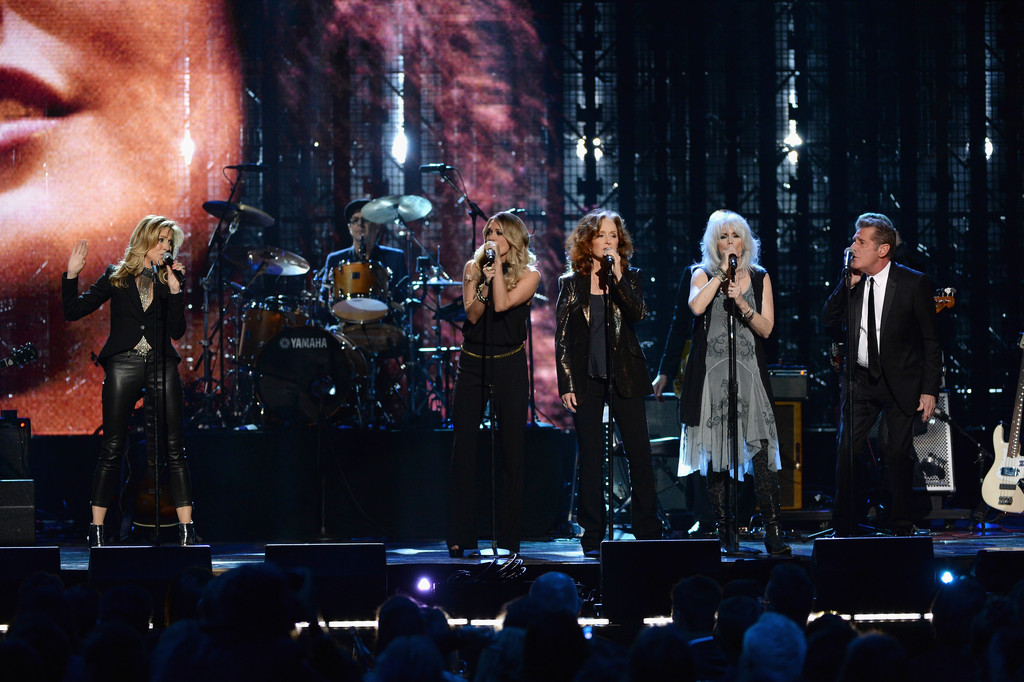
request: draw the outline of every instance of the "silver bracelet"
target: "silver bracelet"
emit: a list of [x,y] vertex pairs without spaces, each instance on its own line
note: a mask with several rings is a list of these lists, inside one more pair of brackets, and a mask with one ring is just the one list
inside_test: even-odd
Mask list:
[[752,305],[747,313],[743,314],[742,317],[743,321],[749,322],[752,319],[756,312]]
[[727,281],[728,277],[726,273],[719,267],[713,275],[722,282]]

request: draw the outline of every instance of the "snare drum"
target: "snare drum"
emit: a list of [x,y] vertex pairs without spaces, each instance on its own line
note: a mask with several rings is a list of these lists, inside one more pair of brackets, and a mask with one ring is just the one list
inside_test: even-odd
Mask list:
[[405,353],[408,343],[405,332],[399,327],[393,325],[377,322],[379,323],[347,324],[340,329],[344,336],[366,352],[384,357],[397,357]]
[[252,365],[261,350],[273,337],[286,328],[301,327],[311,323],[300,301],[290,296],[274,296],[248,303],[242,315],[242,324],[236,360],[239,364]]
[[332,311],[341,320],[353,322],[373,322],[384,318],[388,313],[388,276],[387,269],[378,263],[354,261],[340,264],[333,271]]
[[364,384],[369,374],[368,364],[362,352],[349,340],[340,334],[333,334],[318,327],[307,326],[286,329],[274,337],[260,352],[256,364],[256,392],[269,423],[284,425],[308,425],[333,416],[344,406],[354,406],[357,389]]

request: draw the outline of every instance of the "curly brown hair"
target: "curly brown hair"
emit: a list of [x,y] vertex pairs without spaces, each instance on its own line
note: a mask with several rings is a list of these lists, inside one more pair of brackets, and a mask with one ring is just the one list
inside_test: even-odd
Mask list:
[[602,221],[607,218],[613,222],[618,234],[618,246],[617,250],[624,270],[629,267],[629,259],[633,253],[633,245],[628,231],[621,216],[615,211],[604,209],[594,209],[583,216],[569,235],[566,240],[567,266],[566,271],[570,273],[575,272],[587,275],[591,274],[593,264],[592,243],[595,234],[599,231]]

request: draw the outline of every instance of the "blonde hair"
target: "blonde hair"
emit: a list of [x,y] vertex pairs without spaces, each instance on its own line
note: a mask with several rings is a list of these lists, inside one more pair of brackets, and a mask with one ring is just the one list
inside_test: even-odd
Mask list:
[[722,260],[716,242],[727,227],[733,227],[743,242],[743,251],[739,259],[738,268],[745,269],[759,265],[760,241],[754,237],[747,221],[740,215],[734,212],[726,210],[718,210],[710,215],[702,240],[701,247],[703,260],[701,264],[705,269],[712,273],[722,266]]
[[591,272],[593,267],[592,250],[592,241],[599,230],[602,221],[606,218],[612,221],[616,228],[618,237],[618,244],[617,251],[620,257],[623,270],[629,269],[629,259],[633,254],[633,246],[629,233],[626,229],[623,218],[615,211],[603,209],[596,209],[584,215],[577,224],[566,240],[567,266],[567,272],[578,272],[588,276]]
[[[145,267],[145,254],[158,243],[161,231],[168,228],[171,232],[172,246],[172,254],[176,257],[179,249],[184,240],[184,234],[180,227],[174,221],[162,216],[148,215],[141,220],[135,228],[126,247],[123,259],[116,267],[114,274],[110,278],[112,285],[121,288],[127,287],[128,278],[139,275]],[[167,284],[166,269],[160,267],[158,277],[162,283]]]
[[[509,245],[509,251],[503,262],[508,266],[504,276],[504,283],[508,291],[514,289],[519,280],[526,271],[535,269],[536,255],[529,249],[530,237],[528,230],[522,220],[514,214],[502,211],[489,218],[483,229],[484,241],[487,242],[487,232],[492,223],[499,228]],[[484,248],[482,244],[474,253],[472,259],[481,271],[483,267]]]

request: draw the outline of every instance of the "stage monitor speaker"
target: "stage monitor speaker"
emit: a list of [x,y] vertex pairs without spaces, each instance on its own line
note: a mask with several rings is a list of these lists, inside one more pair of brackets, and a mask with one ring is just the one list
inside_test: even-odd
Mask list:
[[28,452],[31,435],[30,420],[26,418],[18,418],[15,410],[4,410],[0,419],[0,479],[26,479],[30,477],[29,468],[29,456]]
[[907,537],[821,538],[815,540],[812,552],[812,573],[816,587],[816,609],[848,614],[869,613],[927,613],[938,586],[931,537]]
[[646,617],[671,615],[671,589],[680,579],[699,574],[718,580],[721,574],[721,559],[720,544],[717,539],[684,539],[680,540],[635,541],[606,541],[601,544],[601,574],[602,616],[609,618],[613,623],[636,625]]
[[326,620],[374,619],[377,607],[387,598],[387,568],[385,546],[381,543],[326,543],[322,544],[267,544],[265,550],[265,561],[286,570],[305,572],[312,581],[314,605]]
[[34,480],[0,480],[0,546],[29,546],[35,544],[35,499]]
[[34,573],[44,572],[59,576],[61,567],[59,546],[47,546],[45,547],[0,547],[0,623],[9,623],[15,614],[18,589],[23,580]]
[[[913,439],[915,458],[913,476],[913,486],[915,490],[933,492],[951,493],[956,491],[953,470],[953,460],[951,430],[949,422],[936,419],[934,415],[927,423],[922,424],[919,419],[915,420],[915,435]],[[941,391],[937,398],[937,411],[949,415],[949,394]]]
[[972,567],[972,574],[980,582],[987,592],[999,594],[1008,594],[1013,587],[1024,575],[1024,550],[1008,548],[991,548],[979,550]]
[[137,585],[149,591],[153,599],[155,622],[162,622],[167,589],[172,579],[187,568],[198,568],[212,572],[211,548],[207,545],[184,546],[172,545],[155,546],[107,546],[90,548],[88,578],[91,585],[101,591],[117,585],[128,584]]
[[776,401],[774,405],[782,468],[779,474],[782,510],[802,509],[802,403],[794,401]]

